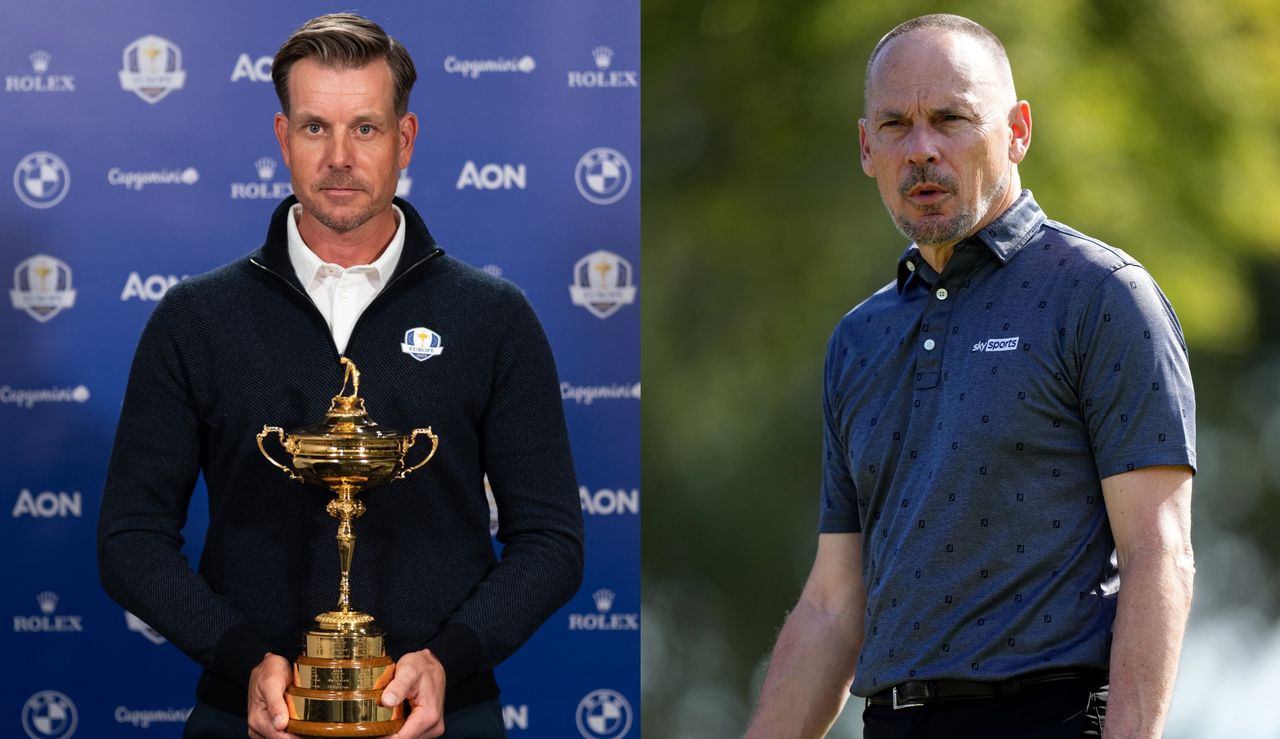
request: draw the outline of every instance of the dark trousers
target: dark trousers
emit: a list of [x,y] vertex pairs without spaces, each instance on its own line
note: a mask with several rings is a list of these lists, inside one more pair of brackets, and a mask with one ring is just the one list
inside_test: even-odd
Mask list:
[[895,710],[890,706],[868,705],[864,712],[864,739],[1076,739],[1101,737],[1107,697],[1107,688],[1097,689],[1083,681],[1063,681],[1027,686],[1016,694],[999,697],[953,701]]
[[[445,715],[445,732],[442,739],[506,739],[501,702],[495,698]],[[183,739],[243,739],[248,736],[247,720],[243,717],[218,710],[205,704],[197,703],[186,723]]]

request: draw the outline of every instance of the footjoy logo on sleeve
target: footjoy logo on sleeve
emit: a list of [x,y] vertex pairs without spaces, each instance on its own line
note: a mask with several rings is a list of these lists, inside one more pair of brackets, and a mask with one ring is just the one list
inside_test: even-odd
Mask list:
[[973,345],[972,352],[988,352],[1011,351],[1017,349],[1019,342],[1019,337],[996,338],[990,338],[984,341],[977,342]]

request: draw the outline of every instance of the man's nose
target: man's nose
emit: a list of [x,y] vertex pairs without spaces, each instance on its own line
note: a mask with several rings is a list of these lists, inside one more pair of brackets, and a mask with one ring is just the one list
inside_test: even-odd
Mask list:
[[909,163],[916,166],[921,166],[925,164],[937,164],[940,160],[940,150],[938,144],[938,135],[931,125],[918,125],[913,127],[906,142],[907,148],[906,158]]
[[348,136],[342,135],[332,136],[329,155],[329,166],[335,168],[348,168],[352,165],[353,145]]

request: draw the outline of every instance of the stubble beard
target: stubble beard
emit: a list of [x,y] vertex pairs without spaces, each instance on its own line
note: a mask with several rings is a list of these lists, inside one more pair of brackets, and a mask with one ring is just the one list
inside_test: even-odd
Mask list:
[[[313,186],[306,201],[302,201],[303,207],[317,222],[336,233],[345,234],[358,228],[385,210],[391,203],[391,199],[373,198],[366,208],[346,217],[341,217],[321,207],[320,192],[327,188],[350,188],[372,194],[369,185],[356,178],[344,170],[337,170]],[[395,193],[395,182],[389,184],[389,191]],[[395,170],[397,180],[399,170]]]
[[[943,220],[931,219],[924,222],[918,222],[905,215],[891,213],[897,229],[908,239],[917,245],[934,245],[954,243],[969,235],[996,201],[1003,197],[1009,186],[1009,172],[1003,172],[999,178],[974,206],[964,205],[952,216]],[[959,182],[954,178],[940,174],[927,167],[914,168],[912,174],[899,188],[904,199],[911,188],[924,182],[932,182],[954,194],[958,189]],[[942,204],[917,207],[920,213],[927,216],[940,212]]]

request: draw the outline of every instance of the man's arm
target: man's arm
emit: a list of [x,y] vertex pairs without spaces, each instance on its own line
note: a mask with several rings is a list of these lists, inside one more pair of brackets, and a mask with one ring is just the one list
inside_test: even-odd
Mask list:
[[1101,481],[1108,515],[1116,543],[1121,582],[1110,663],[1111,683],[1104,737],[1110,739],[1159,738],[1170,703],[1184,631],[1191,604],[1194,562],[1190,533],[1191,470],[1183,466],[1162,466],[1145,468],[1105,478]]
[[435,636],[423,644],[439,662],[450,685],[478,671],[491,668],[511,655],[559,608],[577,592],[583,575],[583,519],[557,373],[549,344],[538,319],[522,293],[508,282],[503,284],[490,314],[501,332],[494,360],[494,376],[479,431],[484,470],[492,487],[498,511],[497,540],[503,545],[500,558]]
[[[153,312],[141,336],[130,374],[103,493],[98,524],[97,553],[101,583],[109,596],[150,625],[198,663],[246,686],[251,671],[270,649],[230,601],[213,591],[205,580],[193,570],[181,548],[189,500],[199,474],[204,435],[191,394],[190,368],[195,359],[191,337],[203,331],[204,319],[186,284],[173,287]],[[183,327],[182,337],[174,328]]]
[[820,534],[815,562],[799,602],[787,618],[774,648],[755,715],[747,732],[747,739],[782,739],[788,737],[822,737],[829,730],[848,697],[863,639],[866,593],[862,577],[862,533]]

